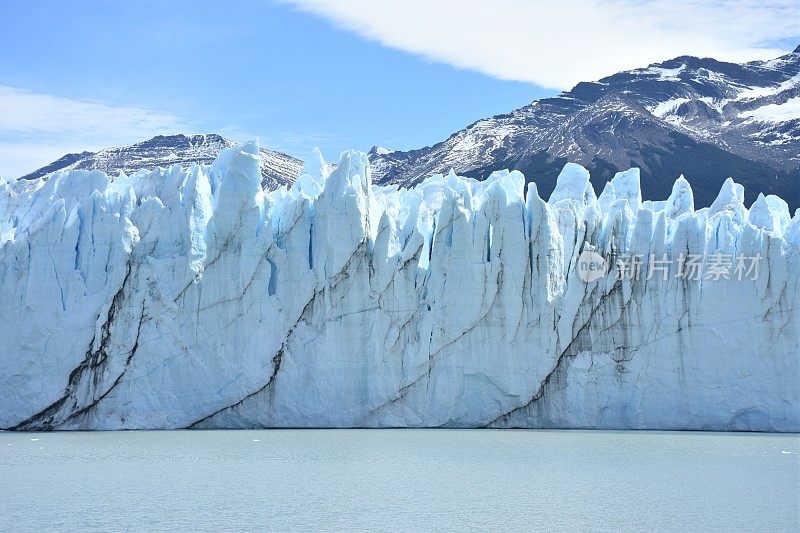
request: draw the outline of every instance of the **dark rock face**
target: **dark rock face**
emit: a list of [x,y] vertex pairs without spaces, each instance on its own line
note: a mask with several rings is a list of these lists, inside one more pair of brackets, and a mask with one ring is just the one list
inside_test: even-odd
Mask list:
[[745,185],[748,204],[760,193],[781,195],[794,208],[800,207],[800,115],[792,109],[800,95],[800,47],[792,53],[772,60],[736,64],[685,56],[631,71],[621,72],[594,82],[583,82],[559,96],[540,100],[506,114],[480,120],[433,146],[401,153],[375,149],[370,154],[377,182],[411,185],[429,175],[450,170],[483,180],[491,171],[507,168],[520,170],[538,185],[540,193],[548,196],[564,163],[569,160],[586,166],[600,185],[616,172],[636,165],[641,168],[643,194],[646,199],[662,199],[668,196],[673,180],[683,173],[692,182],[698,207],[710,205],[727,176]]

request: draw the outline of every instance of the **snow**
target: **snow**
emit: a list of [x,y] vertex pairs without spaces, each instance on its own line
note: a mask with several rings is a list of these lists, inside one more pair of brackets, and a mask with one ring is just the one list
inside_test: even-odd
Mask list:
[[732,100],[728,99],[721,99],[709,97],[702,97],[697,99],[703,102],[721,114],[726,104]]
[[761,122],[782,122],[800,119],[800,96],[796,96],[785,101],[779,104],[768,104],[755,109],[742,112],[738,116],[742,118],[749,118]]
[[679,80],[678,75],[686,70],[686,64],[681,64],[681,66],[671,69],[661,67],[651,66],[640,71],[647,74],[658,76],[659,80],[664,81],[672,81]]
[[749,87],[739,92],[736,96],[736,100],[746,100],[760,98],[775,95],[792,88],[800,83],[800,72],[798,74],[779,84],[773,86],[761,87]]
[[[618,173],[597,199],[585,168],[566,164],[549,202],[519,172],[497,171],[481,182],[451,174],[432,176],[411,189],[374,185],[366,154],[345,151],[334,172],[316,151],[291,189],[261,190],[259,146],[248,143],[224,151],[213,164],[138,172],[113,180],[99,171],[69,171],[31,182],[11,181],[0,188],[0,368],[0,428],[55,429],[414,426],[475,427],[544,427],[800,431],[800,319],[796,299],[800,282],[800,212],[791,217],[782,199],[763,195],[747,211],[740,185],[727,180],[711,208],[694,211],[690,183],[680,177],[667,201],[641,202],[638,170]],[[594,250],[610,261],[630,253],[650,257],[696,255],[709,265],[719,253],[761,255],[762,276],[752,279],[695,279],[665,278],[616,280],[613,273],[587,284],[579,279],[577,259],[584,250]]]
[[654,106],[648,106],[647,108],[655,117],[661,118],[673,112],[682,104],[692,100],[688,98],[675,98],[660,103]]
[[469,152],[473,151],[477,149],[481,146],[482,140],[475,135],[465,134],[458,142],[453,145],[453,151],[460,152]]

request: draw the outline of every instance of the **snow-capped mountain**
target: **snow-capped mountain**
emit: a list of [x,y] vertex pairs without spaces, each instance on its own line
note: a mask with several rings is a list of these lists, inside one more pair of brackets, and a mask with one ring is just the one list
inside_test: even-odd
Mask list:
[[[173,164],[185,166],[195,163],[208,165],[214,161],[221,150],[232,147],[235,143],[216,134],[202,134],[186,135],[180,134],[165,136],[160,135],[146,141],[127,146],[115,147],[101,150],[97,152],[86,152],[66,155],[54,162],[21,178],[24,179],[35,179],[57,171],[72,170],[100,170],[115,177],[120,171],[130,174],[142,169],[150,170],[160,167],[166,168]],[[293,182],[302,166],[302,161],[282,153],[261,148],[261,159],[262,186],[268,189],[274,189],[284,184],[289,184]]]
[[[411,189],[373,185],[367,154],[346,151],[333,174],[316,152],[291,188],[263,191],[259,146],[250,143],[223,151],[212,165],[177,166],[110,179],[104,172],[76,170],[0,185],[0,429],[88,429],[278,427],[516,427],[800,431],[800,212],[793,214],[779,197],[761,195],[750,205],[741,185],[727,179],[710,208],[695,210],[693,190],[686,179],[677,179],[661,202],[642,201],[638,170],[617,173],[597,196],[584,167],[566,164],[547,202],[520,172],[496,172],[481,181],[452,175],[430,177]],[[625,264],[625,270],[584,267]],[[635,276],[633,258],[643,260]]]
[[[410,186],[433,174],[454,171],[480,180],[495,170],[517,169],[536,182],[545,197],[553,190],[558,173],[568,160],[588,167],[598,187],[620,170],[634,166],[641,168],[643,197],[652,199],[668,196],[672,181],[682,173],[694,183],[697,205],[710,206],[724,180],[731,176],[746,186],[749,203],[760,193],[780,195],[793,208],[800,207],[800,46],[793,53],[771,60],[737,64],[686,56],[582,84],[556,97],[543,99],[506,114],[480,120],[433,146],[410,151],[397,151],[375,146],[369,154],[376,182]],[[68,155],[24,177],[33,179],[58,170],[97,169],[113,174],[174,164],[210,163],[221,150],[234,144],[218,135],[160,136],[131,146]],[[285,154],[262,149],[263,187],[270,189],[293,182],[303,162]]]
[[434,146],[406,152],[375,148],[369,153],[377,183],[415,184],[433,173],[445,173],[450,169],[477,178],[503,168],[518,169],[535,180],[543,196],[552,192],[556,177],[566,161],[578,162],[590,169],[598,187],[618,171],[633,166],[641,167],[644,198],[664,198],[680,172],[693,181],[697,204],[710,206],[726,177],[732,177],[746,186],[748,203],[761,192],[782,195],[792,207],[800,207],[800,46],[793,53],[771,60],[737,64],[688,56],[609,76],[596,82],[582,83],[556,97],[539,100],[508,114],[480,120]]

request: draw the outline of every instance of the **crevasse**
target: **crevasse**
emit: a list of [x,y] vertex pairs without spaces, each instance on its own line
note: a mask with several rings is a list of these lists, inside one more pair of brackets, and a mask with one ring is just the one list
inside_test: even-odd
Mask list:
[[[257,144],[248,143],[222,152],[213,165],[171,168],[110,178],[101,172],[73,171],[34,181],[0,183],[0,427],[8,429],[74,429],[356,426],[537,427],[800,431],[800,326],[798,319],[800,264],[800,214],[791,215],[782,199],[763,195],[747,210],[741,187],[729,179],[711,207],[695,210],[690,183],[679,177],[668,200],[642,202],[637,168],[616,175],[597,198],[585,168],[567,164],[550,199],[545,202],[519,172],[497,171],[481,182],[451,174],[433,176],[411,189],[373,186],[366,155],[347,151],[332,174],[317,151],[292,187],[261,191]],[[589,283],[580,278],[581,252],[595,250],[611,265],[627,257],[642,257],[645,270],[667,257],[664,275],[634,278],[609,273]],[[734,261],[728,279],[690,278],[681,275],[687,255],[712,271],[721,256]],[[736,278],[736,257],[761,257],[757,275]]]

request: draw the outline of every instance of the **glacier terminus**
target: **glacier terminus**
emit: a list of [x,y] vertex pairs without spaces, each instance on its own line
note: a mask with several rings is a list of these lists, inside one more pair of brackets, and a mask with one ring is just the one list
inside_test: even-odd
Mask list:
[[[22,430],[77,429],[332,427],[481,427],[800,431],[800,215],[777,196],[762,196],[745,207],[743,187],[728,179],[712,206],[696,210],[690,184],[680,177],[664,201],[642,201],[637,168],[618,173],[598,197],[584,168],[568,162],[547,201],[518,171],[496,171],[483,182],[450,174],[431,176],[410,188],[373,184],[367,155],[346,151],[333,171],[317,151],[292,185],[264,191],[257,142],[226,148],[214,162],[110,176],[98,170],[69,170],[36,179],[0,182],[0,428]],[[589,281],[582,279],[579,258],[590,250],[612,266],[625,257],[642,257],[645,271],[659,265],[656,276],[618,276],[614,269]],[[757,271],[734,275],[740,257],[759,258]],[[683,276],[687,256],[706,271],[700,276]],[[730,258],[730,272],[709,276],[721,258]]]

